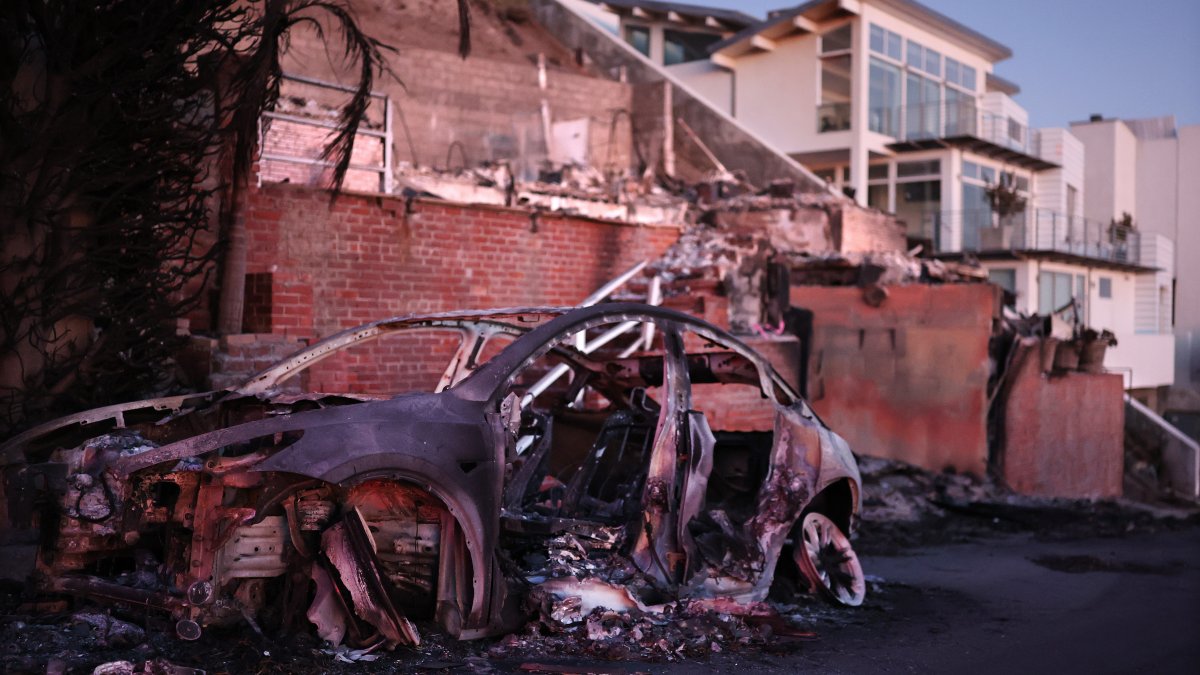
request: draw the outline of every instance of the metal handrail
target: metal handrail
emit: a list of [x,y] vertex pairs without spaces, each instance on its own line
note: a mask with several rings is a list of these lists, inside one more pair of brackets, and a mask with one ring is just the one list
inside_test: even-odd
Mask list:
[[[1006,250],[1056,251],[1116,262],[1139,264],[1140,258],[1141,234],[1137,231],[1071,214],[1031,207],[1002,218],[989,209],[944,210],[923,212],[917,222],[910,225],[910,231],[933,240],[937,252],[976,252]],[[957,241],[951,235],[956,230],[961,234]]]
[[[387,93],[371,91],[369,97],[383,102],[383,130],[360,126],[355,135],[379,139],[383,146],[383,156],[380,165],[351,163],[349,169],[377,173],[380,177],[379,191],[390,195],[394,190],[394,161],[393,140],[394,136],[393,113],[393,101]],[[264,126],[260,121],[259,142],[259,161],[285,163],[332,168],[334,163],[319,157],[307,157],[294,155],[267,147],[267,141]],[[336,129],[339,125],[328,120],[272,111],[264,111],[262,117],[267,120],[276,120],[292,124],[329,129]],[[348,93],[358,91],[353,87],[310,77],[285,73],[281,79],[319,88]]]
[[871,108],[869,112],[870,129],[901,141],[911,141],[964,136],[976,138],[1033,156],[1041,156],[1040,132],[1010,116],[993,113],[980,108],[977,99],[967,98],[952,102],[941,100],[936,102]]

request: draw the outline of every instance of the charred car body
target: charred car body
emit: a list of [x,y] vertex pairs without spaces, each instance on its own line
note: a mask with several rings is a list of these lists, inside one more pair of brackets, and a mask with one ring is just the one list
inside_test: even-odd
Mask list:
[[[420,639],[410,619],[429,616],[453,635],[467,640],[513,630],[523,619],[522,602],[532,594],[576,600],[576,608],[649,606],[683,597],[732,609],[764,601],[776,577],[795,571],[831,600],[854,606],[863,600],[864,577],[846,537],[855,527],[861,500],[859,471],[849,450],[763,358],[732,336],[691,316],[652,306],[613,303],[575,310],[537,309],[406,317],[378,322],[331,336],[230,390],[101,408],[35,428],[2,445],[5,542],[37,542],[33,586],[40,592],[153,610],[173,621],[180,638],[195,639],[205,626],[240,622],[298,628],[304,616],[331,642],[413,644]],[[282,394],[280,384],[333,353],[400,331],[441,331],[459,339],[436,391],[371,400],[346,395]],[[774,414],[773,432],[715,430],[694,399],[697,391],[731,387],[751,391]]]

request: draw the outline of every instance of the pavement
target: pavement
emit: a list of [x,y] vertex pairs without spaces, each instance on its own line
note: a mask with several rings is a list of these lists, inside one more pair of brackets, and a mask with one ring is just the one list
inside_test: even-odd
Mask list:
[[859,610],[846,610],[816,629],[821,638],[782,656],[748,656],[672,666],[667,672],[722,672],[943,673],[1200,673],[1200,525],[1182,529],[1116,537],[1087,537],[1055,542],[1033,533],[1007,534],[971,543],[911,549],[900,555],[866,556],[861,561],[872,582],[872,597]]

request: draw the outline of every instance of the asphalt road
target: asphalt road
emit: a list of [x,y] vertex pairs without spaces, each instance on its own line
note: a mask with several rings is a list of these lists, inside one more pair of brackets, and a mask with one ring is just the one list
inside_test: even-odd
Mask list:
[[1200,673],[1200,526],[1187,529],[1113,538],[1088,538],[1069,541],[1042,541],[1029,534],[999,536],[982,542],[913,549],[897,556],[863,558],[864,569],[876,579],[873,595],[862,608],[838,612],[813,624],[821,639],[797,645],[789,654],[730,657],[707,663],[676,664],[669,672],[969,673],[975,675],[990,673]]

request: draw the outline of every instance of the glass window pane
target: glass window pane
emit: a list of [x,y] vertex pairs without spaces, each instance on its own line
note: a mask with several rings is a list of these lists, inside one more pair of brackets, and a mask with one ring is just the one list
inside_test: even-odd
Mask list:
[[1039,292],[1038,314],[1043,315],[1050,314],[1054,309],[1053,286],[1053,274],[1049,272],[1040,272],[1038,280]]
[[961,82],[962,86],[969,90],[974,91],[976,87],[976,72],[974,68],[963,65],[962,68],[962,80]]
[[876,165],[870,165],[868,169],[868,179],[886,179],[888,176],[888,164],[878,164]]
[[916,176],[936,175],[940,174],[940,160],[935,159],[931,160],[925,160],[899,163],[897,167],[897,175],[902,178]]
[[924,70],[932,75],[937,76],[941,76],[941,55],[937,52],[927,48],[924,53]]
[[851,94],[850,86],[851,70],[851,56],[846,54],[841,56],[821,58],[821,81],[822,103],[849,103]]
[[925,115],[924,124],[927,132],[934,137],[940,136],[941,124],[941,85],[933,80],[924,78],[924,93]]
[[873,57],[870,64],[869,99],[869,129],[891,136],[896,136],[899,132],[901,81],[899,68]]
[[911,139],[929,138],[924,132],[923,122],[925,113],[922,103],[923,87],[921,81],[921,77],[910,72],[906,75],[906,138]]
[[888,209],[887,201],[888,187],[885,183],[878,185],[869,185],[867,194],[869,207],[885,211]]
[[897,34],[889,31],[887,34],[887,50],[886,52],[888,56],[898,61],[902,60],[902,42],[901,37]]
[[708,58],[708,47],[712,44],[721,40],[721,36],[717,34],[664,30],[664,64],[669,65],[694,61]]
[[924,58],[922,45],[910,40],[907,43],[907,50],[906,63],[910,66],[921,68]]
[[961,84],[960,79],[960,64],[954,59],[948,57],[945,59],[946,73],[946,81],[956,84]]
[[649,56],[649,29],[645,27],[633,26],[626,26],[626,41],[638,51],[644,55]]
[[850,101],[851,55],[846,54],[838,56],[826,57],[821,58],[821,104],[818,110],[818,131],[823,133],[850,129]]
[[870,27],[870,47],[871,51],[879,53],[885,53],[885,33],[884,29],[876,25],[872,24]]
[[962,183],[962,192],[963,224],[962,238],[964,250],[979,250],[981,239],[980,231],[983,228],[992,226],[992,215],[989,202],[984,187],[967,183]]
[[1004,289],[1012,293],[1016,292],[1015,286],[1016,270],[1009,268],[989,269],[989,280]]
[[[843,50],[847,50],[851,48],[851,25],[847,24],[822,35],[821,41],[821,52],[825,53]],[[874,30],[876,27],[872,26],[872,44],[874,44]]]
[[1077,319],[1081,319],[1086,316],[1086,304],[1087,300],[1086,283],[1086,279],[1084,275],[1076,275],[1076,291],[1074,297],[1076,301],[1076,315]]
[[980,177],[985,183],[992,184],[996,183],[996,172],[993,168],[985,166],[980,166]]
[[979,179],[980,175],[980,166],[972,162],[963,160],[962,171],[963,176],[968,178]]
[[1062,308],[1069,303],[1072,297],[1072,278],[1070,274],[1060,273],[1053,273],[1054,281],[1054,303],[1052,311]]
[[974,97],[950,87],[945,87],[945,136],[951,136],[974,133],[976,126],[976,110]]
[[1099,297],[1104,298],[1112,298],[1112,287],[1111,278],[1107,277],[1099,277]]

